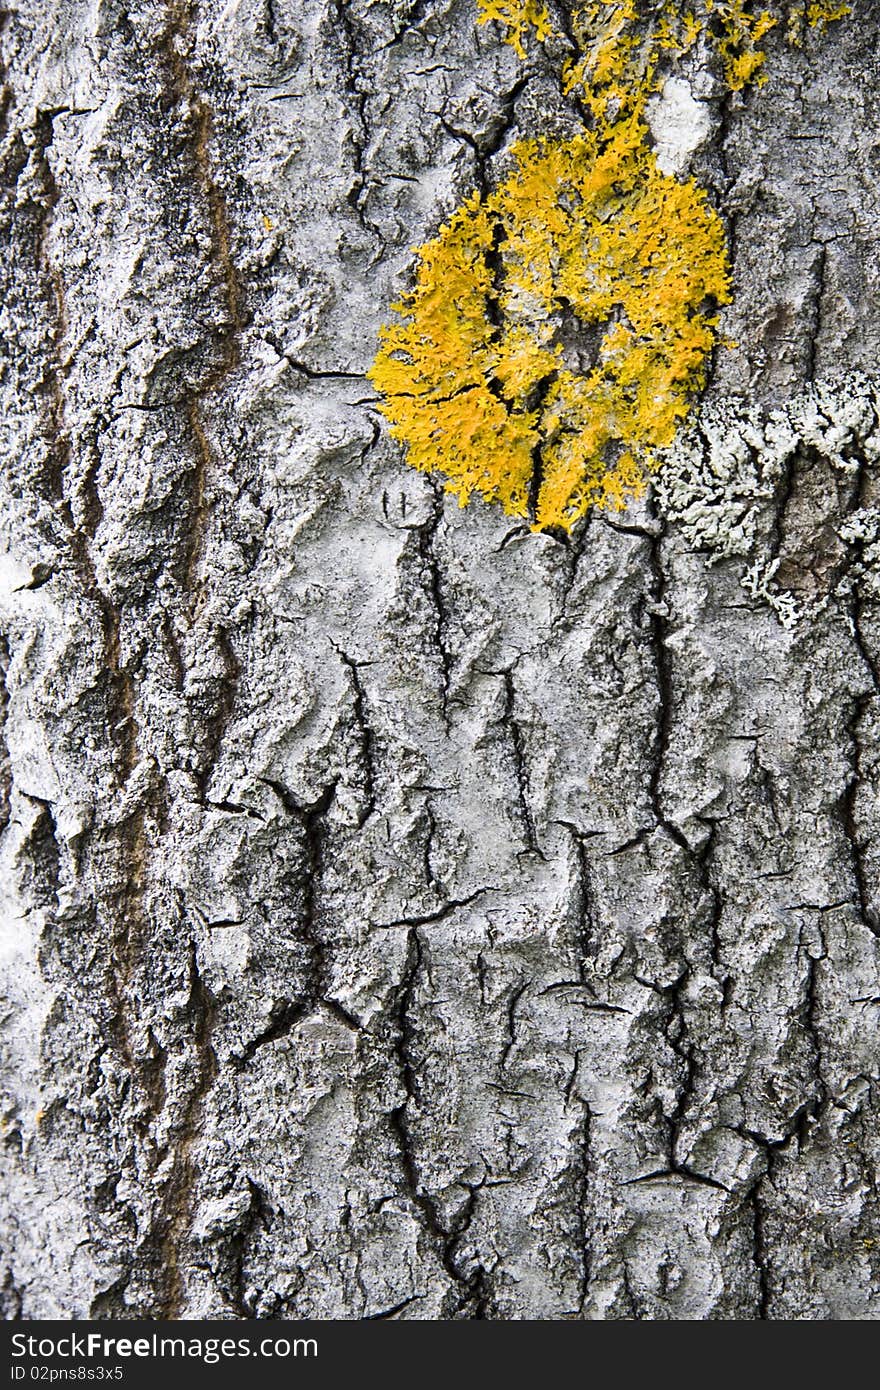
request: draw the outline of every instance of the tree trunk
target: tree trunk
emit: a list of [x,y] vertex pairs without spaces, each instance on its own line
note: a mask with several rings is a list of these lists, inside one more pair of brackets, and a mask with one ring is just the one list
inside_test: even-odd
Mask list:
[[2,405],[4,546],[0,577],[3,1056],[3,1312],[13,1317],[807,1319],[880,1318],[878,1043],[880,900],[880,512],[876,511],[880,244],[878,6],[869,0],[798,48],[769,35],[766,84],[734,96],[691,84],[707,119],[683,154],[727,221],[735,286],[709,388],[648,497],[620,514],[596,511],[571,539],[533,533],[479,500],[461,509],[390,440],[366,374],[413,255],[471,190],[503,171],[511,142],[569,121],[550,57],[520,58],[465,0],[21,1],[3,20]]

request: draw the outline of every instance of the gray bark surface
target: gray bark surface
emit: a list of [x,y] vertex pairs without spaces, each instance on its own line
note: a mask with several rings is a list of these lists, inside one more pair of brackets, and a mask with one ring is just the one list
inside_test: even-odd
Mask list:
[[3,63],[0,435],[2,450],[0,841],[3,1101],[2,1310],[13,1317],[813,1319],[879,1318],[880,568],[875,571],[880,250],[878,6],[855,0],[850,18],[795,51],[771,37],[767,86],[727,99],[705,78],[711,131],[691,163],[729,222],[736,287],[706,404],[658,491],[622,516],[594,515],[570,545],[525,531],[480,502],[460,510],[389,441],[364,374],[420,244],[471,189],[498,174],[519,135],[572,127],[545,59],[522,64],[466,0],[9,1],[0,18]]

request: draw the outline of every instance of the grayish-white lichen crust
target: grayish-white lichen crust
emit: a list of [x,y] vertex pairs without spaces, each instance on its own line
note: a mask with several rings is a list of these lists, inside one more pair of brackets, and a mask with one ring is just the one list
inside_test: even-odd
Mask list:
[[795,51],[771,34],[765,87],[722,101],[710,75],[680,74],[713,123],[695,142],[684,91],[659,134],[710,190],[729,227],[736,282],[705,406],[644,503],[620,515],[596,513],[570,543],[520,530],[480,503],[462,511],[407,465],[380,425],[366,371],[413,254],[467,192],[496,178],[518,136],[577,128],[550,66],[520,60],[458,0],[24,0],[2,13],[0,287],[2,488],[0,798],[3,1144],[0,1287],[6,1317],[876,1319],[880,1314],[878,1043],[880,903],[878,509],[874,380],[880,348],[877,5],[853,0],[853,17]]
[[[746,557],[752,562],[741,570],[741,583],[750,597],[766,599],[786,628],[804,620],[814,621],[833,595],[880,594],[880,516],[876,505],[865,504],[867,480],[880,461],[880,394],[869,378],[855,374],[836,383],[821,381],[793,398],[787,406],[770,411],[718,399],[699,411],[657,463],[655,491],[660,512],[710,564],[732,557]],[[797,529],[796,544],[802,551],[808,528],[817,547],[808,566],[800,565],[784,530],[796,485],[799,494],[809,492],[809,513]],[[787,574],[792,588],[781,587]]]
[[658,165],[665,174],[678,174],[686,171],[693,155],[711,137],[713,124],[707,102],[698,100],[687,80],[678,76],[668,76],[657,96],[650,99],[647,105],[647,116]]

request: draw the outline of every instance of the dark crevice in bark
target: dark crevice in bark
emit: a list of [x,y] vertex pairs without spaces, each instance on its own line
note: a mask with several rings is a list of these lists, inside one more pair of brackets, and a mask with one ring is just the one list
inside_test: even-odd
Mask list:
[[199,759],[200,765],[195,769],[194,777],[201,801],[205,805],[210,779],[218,759],[223,740],[235,707],[241,674],[241,666],[227,632],[222,627],[216,627],[213,636],[223,664],[223,674],[214,680],[215,694],[210,711],[206,711],[202,723],[203,741]]
[[[501,217],[495,214],[492,221],[492,236],[491,243],[485,247],[483,256],[489,279],[489,287],[485,299],[485,309],[486,319],[492,328],[487,340],[490,344],[501,341],[504,328],[504,320],[502,302],[506,277],[506,268],[502,248],[508,236]],[[513,404],[505,395],[499,381],[493,377],[488,384],[491,391],[509,408]]]
[[467,145],[472,152],[474,161],[474,186],[484,199],[491,191],[490,164],[517,129],[518,123],[515,109],[517,101],[534,75],[528,72],[522,76],[505,92],[497,97],[501,107],[500,115],[491,134],[476,136],[448,120],[445,106],[440,115],[441,126],[451,137]]
[[599,836],[602,832],[583,832],[570,822],[560,820],[559,824],[568,830],[574,850],[576,872],[573,887],[572,905],[576,929],[574,945],[574,961],[579,983],[592,991],[592,987],[587,980],[587,966],[594,961],[598,943],[598,907],[593,892],[587,846],[588,841]]
[[263,17],[263,25],[265,34],[270,44],[275,44],[277,39],[277,18],[275,8],[274,0],[264,0]]
[[880,936],[880,918],[872,903],[869,879],[864,857],[865,846],[858,827],[856,812],[857,799],[864,781],[862,772],[863,748],[859,733],[859,727],[865,711],[874,696],[860,696],[853,701],[852,712],[846,725],[851,751],[851,775],[842,794],[836,804],[839,822],[848,848],[851,869],[855,885],[856,899],[861,920],[875,937]]
[[669,1175],[723,1189],[723,1185],[709,1175],[697,1172],[680,1157],[682,1130],[697,1091],[701,1068],[698,1052],[689,1030],[683,994],[690,980],[692,972],[690,965],[685,964],[677,978],[665,986],[635,975],[636,981],[654,992],[664,1001],[661,1022],[662,1034],[677,1059],[680,1076],[675,1084],[676,1098],[670,1114],[661,1107],[661,1112],[667,1132],[667,1167],[635,1180],[642,1181]]
[[507,1037],[499,1057],[498,1068],[499,1074],[505,1070],[516,1040],[516,1012],[520,1001],[529,989],[531,981],[525,980],[512,990],[508,998],[506,1008]]
[[[469,382],[460,386],[447,395],[438,395],[427,392],[413,392],[397,391],[392,394],[394,399],[415,399],[420,401],[426,406],[446,403],[472,391],[479,390],[480,382]],[[435,476],[429,474],[427,481],[436,492],[440,486]],[[374,404],[380,398],[370,397],[365,401],[356,402],[353,404]]]
[[[866,780],[863,770],[864,750],[861,728],[866,712],[880,695],[880,664],[869,644],[865,630],[865,600],[861,580],[856,578],[849,594],[848,615],[857,655],[870,680],[871,689],[853,696],[846,728],[848,741],[851,774],[837,803],[836,809],[849,854],[860,918],[875,937],[880,937],[880,915],[874,905],[869,873],[864,853],[866,847],[858,824],[858,799]],[[864,455],[859,455],[849,508],[854,511],[867,506],[872,471]]]
[[297,1024],[313,1010],[313,999],[310,994],[295,1001],[284,1000],[274,1006],[271,1012],[269,1024],[247,1043],[235,1059],[235,1065],[240,1069],[245,1067],[262,1047],[277,1041],[288,1035]]
[[312,803],[301,803],[285,785],[276,779],[260,778],[262,782],[273,790],[287,813],[299,823],[303,839],[303,863],[299,883],[299,896],[297,940],[305,946],[308,958],[308,972],[305,987],[299,998],[281,1000],[275,1007],[267,1027],[248,1042],[234,1060],[237,1070],[245,1067],[261,1047],[283,1038],[305,1017],[321,1006],[352,1031],[358,1032],[362,1023],[332,996],[330,948],[320,927],[321,915],[320,897],[325,868],[328,833],[326,818],[336,798],[338,781],[331,781]]
[[6,724],[9,706],[8,675],[10,660],[10,650],[8,640],[4,633],[0,633],[0,837],[5,832],[10,820],[10,802],[12,786],[11,764],[8,745],[6,739]]
[[[721,213],[726,227],[729,264],[734,268],[737,263],[739,208],[726,206],[726,198],[734,187],[739,171],[732,168],[729,150],[729,145],[733,124],[733,104],[738,95],[726,87],[723,94],[714,104],[716,118],[712,140],[716,152],[720,171],[720,181],[712,180],[717,201],[721,206]],[[718,349],[716,345],[712,352],[712,363],[714,364]]]
[[209,152],[214,114],[205,97],[198,91],[187,55],[196,7],[188,0],[174,0],[166,6],[167,22],[158,46],[167,74],[169,100],[173,109],[184,109],[189,139],[189,155],[195,179],[205,204],[211,239],[210,257],[221,282],[226,321],[218,331],[217,360],[196,389],[185,393],[185,413],[192,441],[194,458],[191,482],[187,544],[181,562],[182,585],[189,598],[190,614],[194,616],[199,600],[199,574],[212,508],[208,495],[208,481],[216,465],[206,423],[205,400],[217,392],[241,361],[241,334],[246,322],[243,288],[232,250],[233,232],[223,191],[214,173]]
[[376,739],[367,715],[366,696],[360,676],[360,667],[368,663],[358,663],[345,653],[343,649],[334,643],[335,648],[349,673],[353,692],[353,708],[354,722],[358,737],[363,792],[361,808],[358,813],[357,828],[361,830],[376,809]]
[[708,833],[702,848],[694,854],[699,873],[702,889],[707,902],[707,923],[709,950],[712,974],[722,991],[722,1009],[726,1009],[729,1003],[733,982],[725,963],[720,929],[724,913],[725,895],[712,867],[718,840],[718,818],[702,816],[697,818],[708,827]]
[[430,797],[426,797],[423,808],[423,813],[426,826],[423,851],[423,864],[425,881],[428,886],[440,894],[444,893],[444,885],[434,871],[433,862],[434,847],[437,835],[437,822],[432,802]]
[[348,201],[362,229],[369,233],[379,244],[372,263],[378,263],[385,253],[385,240],[380,228],[368,218],[367,209],[370,193],[369,170],[366,159],[371,136],[368,112],[370,88],[362,70],[361,53],[359,46],[357,24],[350,12],[347,0],[330,0],[333,24],[340,41],[339,57],[344,74],[343,96],[353,125],[346,138],[352,154],[353,183],[348,195]]
[[[544,460],[543,456],[544,440],[539,431],[537,440],[532,450],[532,469],[529,485],[527,508],[528,519],[531,526],[537,526],[541,491],[544,480]],[[537,412],[539,418],[548,394],[558,377],[558,372],[554,370],[543,377],[535,386],[524,404],[525,412]],[[554,533],[560,528],[550,527],[546,534]]]
[[444,493],[441,485],[431,478],[432,498],[430,512],[426,521],[413,529],[418,558],[422,567],[426,590],[436,618],[430,636],[439,655],[440,665],[440,710],[445,727],[449,729],[449,695],[453,657],[447,639],[450,623],[450,615],[444,593],[445,584],[437,551],[437,532],[444,519]]
[[294,370],[310,380],[367,380],[366,373],[337,370],[320,370],[309,367],[305,364],[293,358],[285,352],[281,351],[277,341],[270,335],[266,335],[266,339],[278,352],[279,356],[283,357]]
[[459,1246],[472,1220],[478,1192],[485,1183],[470,1185],[462,1183],[469,1196],[457,1218],[447,1226],[442,1220],[438,1205],[422,1182],[412,1124],[412,1113],[420,1108],[422,1098],[416,1049],[416,1035],[411,1018],[418,979],[424,964],[424,948],[417,927],[409,930],[403,973],[395,994],[392,1016],[395,1029],[395,1057],[405,1100],[389,1113],[389,1122],[396,1144],[406,1192],[421,1221],[426,1236],[451,1284],[445,1300],[445,1317],[476,1319],[490,1316],[491,1297],[487,1272],[479,1263],[466,1275],[458,1261]]
[[154,1228],[156,1245],[158,1309],[155,1316],[170,1320],[180,1318],[185,1309],[185,1250],[196,1202],[199,1171],[195,1151],[201,1135],[207,1099],[218,1073],[218,1065],[212,1039],[216,1016],[216,1002],[199,973],[195,943],[190,946],[188,1017],[191,1023],[189,1086],[175,1129],[173,1157],[170,1175],[163,1191],[160,1214]]
[[577,1316],[584,1319],[589,1295],[593,1255],[593,1231],[590,1220],[591,1146],[593,1113],[587,1100],[575,1092],[585,1048],[578,1048],[575,1053],[572,1069],[566,1087],[565,1106],[575,1105],[581,1110],[581,1119],[573,1134],[570,1168],[577,1246],[576,1257],[579,1266]]
[[662,545],[666,527],[654,513],[652,517],[656,527],[647,533],[650,586],[648,620],[654,663],[658,705],[657,719],[648,784],[648,795],[656,822],[690,858],[693,854],[690,844],[677,825],[667,819],[663,807],[662,786],[673,723],[674,697],[671,667],[667,638],[669,623],[667,612],[667,580],[662,557]]
[[249,1175],[245,1175],[249,1196],[249,1205],[230,1244],[229,1255],[232,1267],[232,1303],[237,1315],[244,1319],[253,1319],[255,1315],[253,1304],[248,1295],[246,1268],[249,1247],[259,1229],[267,1233],[272,1229],[274,1213],[266,1193]]
[[391,1320],[396,1319],[398,1315],[413,1304],[421,1300],[425,1296],[421,1295],[413,1295],[395,1304],[390,1307],[374,1313],[364,1315],[364,1320]]
[[214,801],[206,800],[205,804],[206,808],[223,811],[231,815],[243,815],[262,824],[266,824],[266,817],[253,808],[240,803],[227,800]]
[[523,523],[513,527],[505,534],[497,548],[496,553],[501,553],[512,543],[516,540],[522,540],[530,536],[531,532],[531,528]]
[[525,743],[522,727],[514,715],[516,696],[512,667],[500,672],[503,682],[504,702],[500,722],[509,735],[519,811],[526,853],[531,853],[543,860],[545,857],[538,844],[535,823],[530,803],[530,792]]
[[708,1175],[700,1173],[685,1164],[676,1162],[675,1166],[656,1169],[650,1172],[625,1181],[621,1186],[634,1186],[659,1181],[670,1180],[695,1184],[726,1192],[731,1191],[726,1185]]
[[812,273],[815,282],[812,319],[807,331],[807,348],[806,381],[811,382],[815,381],[816,372],[817,354],[823,326],[823,303],[826,290],[826,280],[828,249],[826,243],[820,241],[816,261]]
[[58,839],[56,818],[51,802],[25,792],[26,799],[39,808],[27,836],[25,847],[33,878],[33,893],[36,904],[48,912],[51,919],[58,907],[61,883],[62,850]]
[[806,953],[806,966],[801,1014],[802,1028],[808,1044],[810,1056],[810,1068],[814,1079],[815,1091],[812,1100],[801,1108],[797,1131],[799,1146],[803,1148],[809,1137],[809,1127],[817,1122],[828,1100],[829,1092],[824,1076],[821,1034],[819,1029],[820,1003],[818,989],[818,968],[827,957],[827,950],[823,949],[823,956],[816,958],[799,944],[798,954]]
[[592,986],[575,981],[557,981],[538,992],[538,997],[542,998],[555,993],[561,993],[568,996],[575,996],[579,993],[585,993],[591,997],[587,999],[581,998],[578,1002],[581,1009],[586,1012],[592,1012],[616,1015],[631,1016],[632,1011],[621,1006],[609,1004],[594,998],[595,993]]
[[476,890],[462,898],[448,900],[437,908],[425,913],[402,917],[385,922],[370,923],[374,930],[387,930],[404,927],[415,927],[442,922],[458,909],[468,906],[484,894],[494,891],[491,887],[484,887]]
[[321,891],[325,864],[326,817],[336,797],[338,784],[334,781],[328,784],[316,800],[310,804],[300,807],[299,814],[303,831],[306,852],[300,913],[300,936],[309,946],[312,954],[313,994],[318,1000],[325,997],[329,974],[324,943],[318,932],[319,910],[319,895]]
[[757,1283],[756,1318],[761,1321],[770,1319],[771,1295],[770,1270],[770,1255],[767,1243],[765,1228],[765,1211],[761,1193],[763,1178],[755,1183],[747,1199],[752,1211],[752,1257]]

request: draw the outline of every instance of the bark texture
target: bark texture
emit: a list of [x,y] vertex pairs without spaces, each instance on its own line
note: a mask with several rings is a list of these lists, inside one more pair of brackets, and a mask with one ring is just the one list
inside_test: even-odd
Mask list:
[[[545,59],[520,62],[466,0],[6,0],[2,24],[2,554],[0,594],[3,1055],[2,1305],[6,1317],[868,1319],[879,1318],[880,619],[876,548],[880,238],[878,5],[854,0],[852,16],[797,51],[771,36],[766,87],[725,99],[706,72],[685,74],[699,103],[689,160],[729,221],[736,287],[707,402],[654,496],[620,517],[595,514],[570,543],[528,533],[482,503],[460,510],[386,438],[365,372],[418,244],[472,188],[496,178],[518,136],[572,126]],[[677,159],[675,111],[657,135]]]

